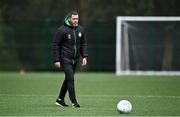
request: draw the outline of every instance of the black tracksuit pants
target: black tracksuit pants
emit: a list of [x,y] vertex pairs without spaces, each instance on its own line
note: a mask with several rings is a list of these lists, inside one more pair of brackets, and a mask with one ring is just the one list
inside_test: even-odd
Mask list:
[[64,99],[67,92],[68,90],[69,96],[69,97],[72,103],[76,103],[77,102],[76,99],[75,91],[74,80],[74,76],[75,72],[76,64],[72,65],[74,64],[62,64],[62,67],[65,74],[65,79],[61,87],[60,94],[59,92],[59,97],[60,99]]

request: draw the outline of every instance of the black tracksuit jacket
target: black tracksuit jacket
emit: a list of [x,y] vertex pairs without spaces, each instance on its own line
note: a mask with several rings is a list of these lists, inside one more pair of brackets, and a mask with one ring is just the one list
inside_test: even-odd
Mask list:
[[66,63],[75,64],[78,62],[80,56],[84,57],[88,57],[87,42],[85,37],[83,28],[80,26],[74,27],[70,26],[68,21],[66,17],[65,19],[65,23],[62,26],[58,28],[53,39],[53,61],[56,62]]

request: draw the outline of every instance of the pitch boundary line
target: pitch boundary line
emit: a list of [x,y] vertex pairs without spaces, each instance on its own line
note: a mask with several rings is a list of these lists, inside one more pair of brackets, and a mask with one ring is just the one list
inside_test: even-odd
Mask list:
[[[180,98],[180,96],[157,96],[149,95],[145,96],[139,95],[132,96],[134,95],[90,95],[86,94],[88,95],[84,94],[86,95],[78,95],[78,97],[120,97],[121,98],[126,97],[141,98]],[[43,96],[52,97],[56,97],[56,95],[45,95],[41,94],[37,95],[33,94],[0,94],[0,96],[6,96],[10,97],[8,96],[12,97],[10,96],[23,97],[30,97]]]

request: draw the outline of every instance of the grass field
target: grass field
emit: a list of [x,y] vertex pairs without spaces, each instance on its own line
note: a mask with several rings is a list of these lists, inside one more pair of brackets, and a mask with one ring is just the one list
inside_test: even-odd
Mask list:
[[[74,109],[70,107],[64,108],[58,107],[54,104],[64,77],[63,73],[27,73],[22,76],[17,73],[13,72],[0,72],[0,116],[62,116],[124,116],[180,116],[180,77],[178,76],[116,76],[112,73],[77,73],[75,77],[77,98],[81,106],[81,109]],[[116,105],[119,100],[126,99],[132,102],[133,108],[132,112],[127,115],[123,115],[118,113],[116,109]],[[67,94],[65,101],[70,105],[69,99]]]

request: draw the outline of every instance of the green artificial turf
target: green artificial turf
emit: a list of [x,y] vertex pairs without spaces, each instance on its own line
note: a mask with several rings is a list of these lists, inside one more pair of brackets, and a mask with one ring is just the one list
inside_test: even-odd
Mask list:
[[[55,105],[55,101],[57,97],[62,83],[64,79],[64,74],[62,73],[46,72],[48,73],[40,72],[32,72],[21,75],[19,73],[11,72],[0,72],[0,116],[66,116],[180,116],[180,76],[117,76],[113,73],[78,73],[75,75],[75,79],[77,99],[82,108],[74,109],[70,107],[65,108],[61,108]],[[116,108],[117,102],[123,99],[129,100],[132,103],[133,107],[132,111],[128,114],[119,114]],[[68,93],[65,100],[67,104],[71,104],[69,100]]]

